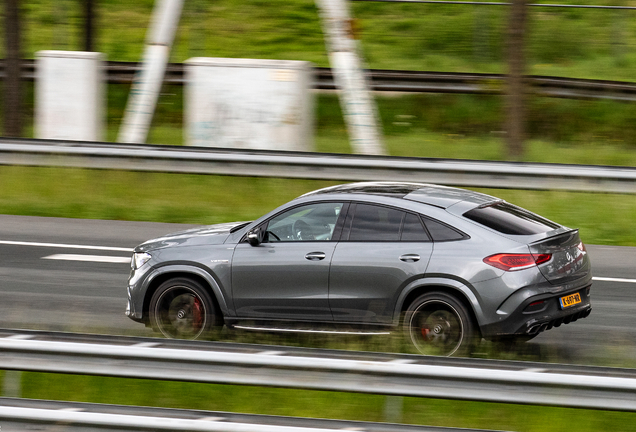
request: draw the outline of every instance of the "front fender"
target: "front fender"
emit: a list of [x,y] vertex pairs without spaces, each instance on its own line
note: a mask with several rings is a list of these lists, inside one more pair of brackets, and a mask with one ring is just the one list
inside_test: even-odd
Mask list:
[[150,273],[146,278],[144,282],[144,297],[147,297],[148,289],[158,277],[171,273],[183,275],[192,274],[204,279],[211,289],[224,316],[233,316],[233,312],[228,303],[227,296],[214,276],[207,271],[195,265],[181,264],[170,264],[152,269]]
[[481,322],[480,317],[483,317],[483,312],[476,291],[466,282],[450,277],[442,275],[432,275],[430,276],[424,276],[409,283],[401,292],[396,303],[393,320],[394,325],[397,326],[400,324],[401,315],[404,303],[410,294],[417,290],[427,289],[432,291],[436,288],[442,288],[460,293],[469,303],[479,324]]

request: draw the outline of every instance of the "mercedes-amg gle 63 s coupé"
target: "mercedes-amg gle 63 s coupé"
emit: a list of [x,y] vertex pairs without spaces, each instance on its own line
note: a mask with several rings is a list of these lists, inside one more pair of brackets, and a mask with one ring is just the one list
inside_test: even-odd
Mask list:
[[414,183],[378,182],[340,185],[308,193],[251,222],[219,224],[176,233],[148,241],[135,248],[129,281],[127,315],[133,320],[144,323],[169,338],[199,338],[220,326],[269,331],[314,331],[400,332],[420,353],[442,355],[463,354],[479,340],[529,339],[544,331],[590,315],[591,268],[588,255],[576,229],[570,229],[494,197],[461,189]]

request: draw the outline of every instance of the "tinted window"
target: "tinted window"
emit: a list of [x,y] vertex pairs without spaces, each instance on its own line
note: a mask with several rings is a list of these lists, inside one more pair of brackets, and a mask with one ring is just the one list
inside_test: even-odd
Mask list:
[[420,217],[413,214],[408,213],[405,218],[402,230],[401,241],[410,241],[414,242],[421,241],[431,241],[423,226]]
[[471,210],[463,215],[465,217],[504,234],[519,235],[531,235],[546,232],[561,227],[559,225],[524,209],[505,202],[499,202],[492,205]]
[[365,204],[357,204],[351,227],[349,238],[350,241],[399,241],[401,224],[405,213],[401,211],[385,207]]
[[448,241],[461,240],[467,237],[464,234],[446,225],[434,220],[425,218],[424,219],[425,224],[434,241]]
[[328,241],[332,239],[333,234],[343,203],[315,203],[294,208],[283,213],[271,219],[268,224],[266,241],[270,242],[283,241]]

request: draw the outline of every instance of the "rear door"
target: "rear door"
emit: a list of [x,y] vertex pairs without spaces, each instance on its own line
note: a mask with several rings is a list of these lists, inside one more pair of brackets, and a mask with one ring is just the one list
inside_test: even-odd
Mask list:
[[391,323],[394,308],[401,289],[415,277],[424,274],[433,250],[433,245],[418,215],[390,207],[364,203],[351,204],[341,240],[336,246],[331,265],[329,292],[329,303],[335,321],[358,323]]

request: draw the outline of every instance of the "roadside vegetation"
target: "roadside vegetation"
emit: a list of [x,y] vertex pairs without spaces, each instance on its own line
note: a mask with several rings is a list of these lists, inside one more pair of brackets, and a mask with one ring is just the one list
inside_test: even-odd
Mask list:
[[[0,184],[7,186],[0,188],[0,213],[8,214],[116,220],[155,221],[198,224],[207,224],[254,219],[284,203],[308,191],[338,183],[325,181],[173,174],[75,169],[22,167],[0,167]],[[636,220],[636,201],[629,195],[561,192],[557,191],[524,191],[504,189],[481,189],[480,191],[497,196],[573,228],[580,228],[583,241],[592,244],[619,245],[636,245],[636,234],[632,221]]]
[[[261,414],[382,422],[387,420],[385,414],[386,396],[239,386],[186,383],[37,373],[25,373],[23,379],[23,398],[66,400],[85,402],[137,405]],[[475,429],[516,431],[521,432],[561,432],[565,430],[574,430],[582,432],[596,432],[600,430],[623,431],[633,431],[636,414],[630,413],[458,401],[452,401],[423,398],[393,397],[393,404],[402,404],[400,423],[421,425],[459,427]]]
[[[496,73],[504,71],[503,56],[507,7],[498,5],[490,6],[352,2],[352,13],[368,66],[372,68]],[[264,58],[311,61],[320,66],[327,66],[328,62],[317,9],[313,0],[191,0],[185,3],[171,61],[180,62],[193,56]],[[632,51],[636,40],[636,11],[533,7],[529,10],[528,60],[531,74],[632,81],[636,80],[636,53]],[[139,61],[153,4],[152,0],[129,2],[118,0],[102,0],[97,5],[97,50],[106,54],[109,60],[124,61]],[[30,58],[35,51],[46,49],[81,49],[81,19],[80,2],[68,0],[32,0],[25,3],[25,55]],[[562,0],[561,4],[629,5],[621,0]]]

